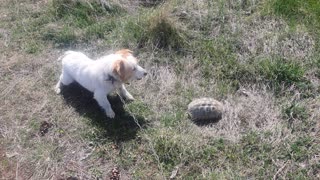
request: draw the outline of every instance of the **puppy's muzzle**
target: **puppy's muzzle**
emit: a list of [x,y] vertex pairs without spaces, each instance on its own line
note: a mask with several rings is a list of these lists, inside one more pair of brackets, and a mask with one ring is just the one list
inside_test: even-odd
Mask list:
[[[145,72],[143,74],[144,77],[148,74],[145,70]],[[136,80],[141,80],[143,78],[139,78]]]

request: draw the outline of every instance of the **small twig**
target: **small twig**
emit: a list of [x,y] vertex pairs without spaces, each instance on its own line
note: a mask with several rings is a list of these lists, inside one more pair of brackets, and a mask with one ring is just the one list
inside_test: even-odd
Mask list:
[[274,176],[273,175],[273,180],[276,180],[279,173],[284,169],[288,162],[288,160],[281,168],[280,167]]
[[18,179],[19,173],[19,160],[16,165],[16,179]]

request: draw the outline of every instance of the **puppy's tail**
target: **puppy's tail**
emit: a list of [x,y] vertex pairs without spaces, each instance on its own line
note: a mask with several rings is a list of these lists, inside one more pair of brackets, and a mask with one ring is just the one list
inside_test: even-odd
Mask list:
[[72,53],[74,51],[66,51],[64,54],[59,57],[57,61],[61,61],[64,57]]

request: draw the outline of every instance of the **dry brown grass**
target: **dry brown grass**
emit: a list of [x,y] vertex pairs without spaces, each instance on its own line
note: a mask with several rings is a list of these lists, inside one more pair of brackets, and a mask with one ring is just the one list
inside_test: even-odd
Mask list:
[[258,56],[263,57],[267,57],[271,55],[275,55],[283,57],[289,59],[295,59],[299,60],[308,59],[314,50],[315,46],[315,41],[311,35],[304,29],[306,27],[299,27],[300,31],[293,33],[290,32],[290,27],[286,23],[281,20],[277,19],[278,20],[266,18],[264,19],[252,19],[248,22],[244,21],[243,23],[236,23],[237,25],[242,24],[240,27],[235,28],[240,30],[243,34],[241,37],[239,46],[245,48],[240,48],[238,53],[238,57],[240,61],[244,61],[247,59]]

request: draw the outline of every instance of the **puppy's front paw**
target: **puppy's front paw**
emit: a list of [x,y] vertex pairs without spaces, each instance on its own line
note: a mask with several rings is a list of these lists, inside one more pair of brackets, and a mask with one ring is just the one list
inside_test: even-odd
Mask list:
[[108,117],[112,119],[115,117],[115,114],[113,110],[110,110],[106,111],[107,118]]
[[133,96],[129,93],[127,93],[129,92],[125,93],[121,96],[124,98],[126,99],[124,100],[130,101],[134,101],[135,100]]
[[60,94],[61,92],[61,87],[62,85],[60,81],[57,81],[59,82],[55,85],[54,89],[56,93],[56,94]]
[[60,94],[61,92],[61,88],[56,86],[54,89],[56,93],[56,94]]
[[136,99],[132,96],[129,96],[125,98],[127,99],[125,100],[130,101],[134,101]]

